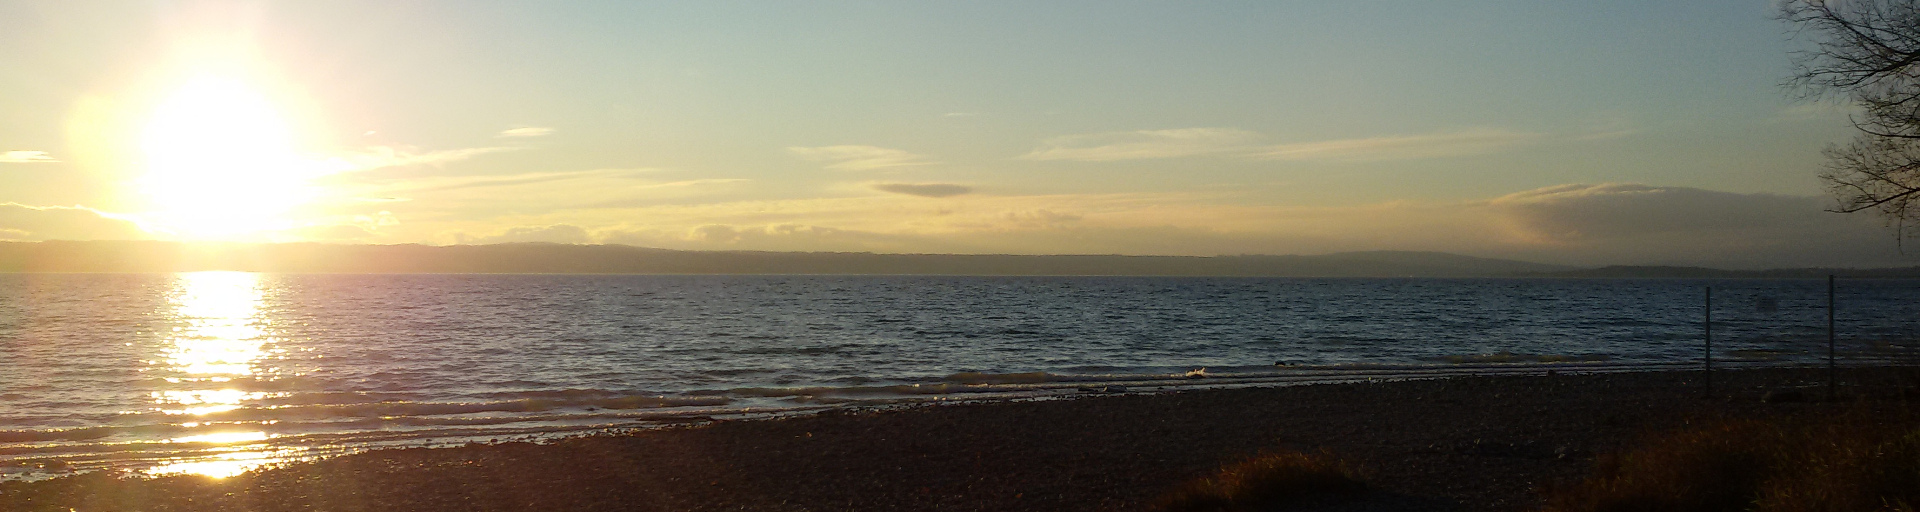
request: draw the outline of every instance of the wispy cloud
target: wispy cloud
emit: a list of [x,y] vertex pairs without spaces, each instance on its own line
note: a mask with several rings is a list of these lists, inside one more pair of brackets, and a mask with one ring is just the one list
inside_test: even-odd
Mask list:
[[[628,191],[646,191],[679,195],[699,194],[703,191],[722,190],[736,184],[748,183],[754,180],[740,178],[716,178],[712,179],[699,179],[647,184],[630,187]],[[656,204],[660,201],[655,197],[640,197],[619,199],[583,204],[582,208],[623,208]]]
[[1157,159],[1245,152],[1261,137],[1258,133],[1230,128],[1188,128],[1184,129],[1151,130],[1074,135],[1053,138],[1044,141],[1041,147],[1021,157],[1030,160],[1110,161]]
[[1042,228],[1057,227],[1083,220],[1084,216],[1076,214],[1062,213],[1046,209],[1039,209],[1030,211],[1008,212],[1003,217],[1013,225],[1024,228]]
[[59,162],[59,160],[53,159],[46,151],[34,151],[14,150],[10,151],[0,152],[0,163],[50,163]]
[[1614,140],[1624,138],[1638,134],[1641,130],[1629,128],[1607,131],[1598,131],[1575,136],[1573,140],[1584,141],[1601,141]]
[[1277,145],[1260,148],[1250,155],[1255,158],[1273,160],[1344,160],[1349,161],[1414,159],[1463,156],[1490,153],[1524,142],[1540,138],[1538,134],[1492,129],[1473,129],[1464,131],[1418,135],[1346,139]]
[[395,146],[373,146],[357,152],[337,156],[329,161],[336,172],[351,172],[424,165],[438,165],[465,160],[482,155],[521,149],[512,147],[483,147],[425,151],[413,147]]
[[137,218],[129,215],[107,212],[83,206],[40,206],[0,201],[0,239],[23,240],[89,240],[112,239],[142,239],[150,237]]
[[714,178],[710,179],[699,179],[657,183],[638,187],[639,188],[676,188],[691,187],[707,185],[729,184],[750,182],[753,180],[741,178]]
[[[657,170],[645,169],[603,169],[580,171],[523,173],[509,175],[442,177],[407,180],[392,184],[385,188],[385,192],[397,194],[409,194],[479,188],[516,186],[575,180],[617,180],[628,181],[618,185],[621,189],[636,190],[689,187],[747,182],[752,180],[737,178],[717,178],[645,183],[633,183],[627,180],[637,180]],[[401,202],[407,199],[387,198],[370,198],[367,202]]]
[[[379,204],[414,219],[429,217],[445,218],[494,216],[503,214],[532,215],[561,211],[584,212],[645,206],[737,191],[748,179],[728,178],[687,179],[672,181],[660,180],[658,175],[672,171],[652,168],[615,169],[533,172],[493,175],[381,176],[358,180],[346,189],[356,204]],[[564,218],[552,220],[548,224],[575,222]],[[487,231],[466,229],[467,233]]]
[[519,173],[514,175],[448,177],[408,181],[406,185],[393,191],[399,193],[415,193],[485,187],[509,186],[568,180],[596,178],[633,178],[650,171],[649,169],[600,169],[583,171]]
[[[1912,265],[1913,257],[1899,255],[1889,232],[1871,217],[1835,215],[1821,211],[1830,198],[1737,193],[1633,184],[1572,184],[1460,201],[1405,201],[1329,206],[1234,204],[1224,195],[1168,192],[1120,194],[995,195],[966,196],[964,201],[934,201],[892,193],[801,199],[707,201],[693,196],[664,196],[615,208],[580,208],[578,187],[557,187],[552,199],[568,202],[564,210],[517,207],[490,210],[485,221],[420,210],[408,233],[436,233],[449,243],[461,239],[448,233],[560,242],[581,240],[569,226],[584,228],[591,242],[701,249],[1058,254],[1302,254],[1371,250],[1429,250],[1580,265],[1659,264],[1748,267]],[[473,194],[475,204],[495,205],[499,194]]]
[[[1607,240],[1618,244],[1627,238],[1683,233],[1697,238],[1716,233],[1723,235],[1786,229],[1812,231],[1833,226],[1825,222],[1842,216],[1822,215],[1825,197],[1742,194],[1683,187],[1655,186],[1633,183],[1603,183],[1599,184],[1566,184],[1513,193],[1486,202],[1520,220],[1529,233],[1528,240],[1560,242]],[[1738,245],[1779,244],[1779,239],[1754,236]]]
[[966,194],[974,191],[971,187],[955,184],[931,183],[878,183],[870,186],[876,190],[891,193],[922,197],[937,198],[949,197]]
[[291,231],[307,241],[328,242],[358,242],[367,240],[375,237],[376,233],[362,226],[350,224],[325,224],[298,228]]
[[540,137],[552,134],[555,130],[550,127],[518,127],[502,131],[497,134],[498,137],[518,138],[531,137]]
[[604,230],[598,233],[603,243],[628,244],[646,246],[715,249],[782,250],[789,251],[844,251],[853,249],[886,252],[898,252],[912,248],[925,250],[926,242],[923,237],[907,236],[793,223],[772,223],[755,225],[704,224],[686,230],[649,228]]
[[1484,209],[1495,214],[1516,249],[1532,249],[1542,255],[1539,259],[1562,259],[1584,264],[1630,262],[1641,264],[1697,265],[1752,268],[1808,266],[1861,266],[1912,265],[1913,255],[1900,253],[1891,232],[1872,217],[1837,215],[1823,210],[1832,203],[1830,197],[1735,193],[1693,188],[1623,183],[1561,185],[1514,193],[1486,201]]
[[85,212],[95,216],[117,220],[131,221],[135,218],[129,215],[113,213],[80,205],[68,206],[41,206],[31,205],[15,202],[0,202],[0,207],[18,208],[37,211],[64,211]]
[[1417,135],[1342,139],[1267,145],[1262,134],[1233,128],[1187,128],[1183,129],[1101,133],[1058,137],[1045,141],[1041,147],[1021,157],[1030,160],[1058,160],[1099,162],[1209,156],[1270,160],[1315,161],[1355,161],[1412,159],[1462,156],[1494,152],[1521,143],[1540,138],[1538,134],[1492,129],[1477,129]]
[[510,228],[497,234],[477,236],[461,233],[455,235],[456,241],[461,244],[533,243],[584,244],[590,242],[592,238],[585,229],[568,223],[544,226],[524,226]]
[[789,147],[788,150],[801,158],[813,161],[828,162],[825,167],[830,169],[860,171],[895,167],[929,165],[935,163],[922,156],[903,150],[861,145],[837,145],[817,147]]

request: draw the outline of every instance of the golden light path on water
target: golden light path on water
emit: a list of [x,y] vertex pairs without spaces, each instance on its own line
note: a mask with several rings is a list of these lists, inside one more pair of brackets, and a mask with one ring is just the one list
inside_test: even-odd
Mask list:
[[236,475],[267,463],[292,456],[291,450],[263,446],[272,435],[259,429],[260,424],[202,422],[197,417],[238,409],[247,401],[268,398],[274,394],[241,389],[237,378],[252,382],[273,380],[272,370],[261,366],[272,350],[273,340],[265,328],[270,322],[260,311],[264,291],[259,274],[236,272],[199,272],[178,274],[169,303],[176,323],[154,364],[172,388],[151,393],[158,411],[180,417],[181,426],[200,428],[207,432],[173,438],[167,442],[213,446],[213,457],[175,460],[146,470],[152,474],[197,474],[220,478]]

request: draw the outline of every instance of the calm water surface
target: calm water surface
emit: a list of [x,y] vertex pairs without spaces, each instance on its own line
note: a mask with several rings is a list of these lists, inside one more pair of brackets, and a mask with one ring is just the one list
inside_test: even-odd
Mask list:
[[[1700,356],[1702,289],[1715,287],[1716,358],[1770,364],[1812,363],[1825,355],[1826,282],[1810,280],[1290,279],[737,276],[277,275],[214,272],[171,275],[0,275],[0,478],[37,478],[91,468],[229,475],[268,463],[388,446],[434,445],[526,435],[551,435],[733,415],[905,400],[1040,396],[1117,383],[1134,390],[1196,385],[1266,385],[1345,378],[1541,370],[1542,366],[1600,371],[1696,364]],[[1838,316],[1843,356],[1853,359],[1898,355],[1920,326],[1920,281],[1841,281]],[[1202,367],[1210,379],[1185,378]]]

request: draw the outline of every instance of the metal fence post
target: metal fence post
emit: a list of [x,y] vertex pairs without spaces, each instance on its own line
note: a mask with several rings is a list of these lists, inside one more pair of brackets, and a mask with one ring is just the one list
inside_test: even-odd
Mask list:
[[1704,320],[1704,350],[1705,388],[1708,395],[1712,395],[1713,387],[1712,358],[1711,348],[1712,344],[1712,299],[1711,286],[1706,286],[1705,291]]
[[1828,333],[1829,355],[1829,401],[1836,400],[1837,394],[1836,329],[1835,325],[1836,295],[1835,275],[1831,274],[1827,277],[1829,286],[1828,293]]

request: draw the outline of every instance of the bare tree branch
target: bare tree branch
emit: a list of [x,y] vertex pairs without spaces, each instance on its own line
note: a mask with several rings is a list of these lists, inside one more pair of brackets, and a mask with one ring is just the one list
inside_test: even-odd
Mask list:
[[1780,8],[1778,17],[1789,25],[1794,38],[1811,42],[1808,48],[1793,52],[1794,73],[1786,82],[1802,99],[1843,98],[1860,108],[1861,113],[1850,118],[1858,134],[1851,143],[1826,149],[1828,160],[1820,177],[1836,200],[1833,212],[1848,213],[1873,211],[1888,221],[1900,243],[1907,234],[1908,220],[1920,220],[1920,0],[1787,0]]

